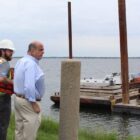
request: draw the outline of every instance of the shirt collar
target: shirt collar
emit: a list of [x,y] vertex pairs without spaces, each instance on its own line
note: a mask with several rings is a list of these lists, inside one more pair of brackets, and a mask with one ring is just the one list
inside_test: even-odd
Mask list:
[[39,60],[32,56],[27,54],[26,57],[31,59],[37,63],[38,65],[39,61]]

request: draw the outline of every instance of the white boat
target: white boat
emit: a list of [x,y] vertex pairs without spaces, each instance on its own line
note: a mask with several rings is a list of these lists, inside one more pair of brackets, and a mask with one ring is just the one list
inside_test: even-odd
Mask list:
[[117,84],[121,84],[121,80],[120,76],[121,78],[120,73],[113,73],[109,75],[107,75],[102,79],[97,79],[93,77],[81,79],[80,83],[81,81],[81,85],[88,84],[107,84],[112,85]]
[[[85,78],[81,79],[80,83],[82,84],[80,85],[93,84],[95,85],[98,84],[111,85],[109,86],[114,85],[120,85],[121,83],[121,74],[119,73],[113,73],[109,75],[107,75],[102,79],[97,79],[93,77],[87,78]],[[135,78],[140,77],[140,73],[136,74],[133,73],[129,74],[129,81],[130,81]]]

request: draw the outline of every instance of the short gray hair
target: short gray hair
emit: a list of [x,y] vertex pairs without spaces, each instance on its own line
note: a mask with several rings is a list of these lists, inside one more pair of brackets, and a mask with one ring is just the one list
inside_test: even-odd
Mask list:
[[28,51],[29,53],[32,49],[36,49],[36,45],[34,43],[30,43],[28,47]]

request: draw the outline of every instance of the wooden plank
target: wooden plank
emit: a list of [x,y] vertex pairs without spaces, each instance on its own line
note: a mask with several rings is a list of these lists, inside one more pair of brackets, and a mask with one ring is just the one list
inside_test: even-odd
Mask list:
[[103,90],[114,90],[121,89],[121,85],[108,86],[104,86],[90,85],[83,85],[79,87],[81,88],[79,89],[90,89]]
[[[85,98],[90,100],[91,99],[97,99],[100,100],[98,99],[103,100],[109,100],[110,95],[103,94],[105,95],[101,94],[99,94],[95,96],[81,95],[80,98]],[[130,99],[136,99],[136,98],[140,93],[136,92],[132,92],[130,95]],[[59,95],[55,95],[50,97],[52,101],[53,99],[54,101],[57,100],[55,101],[59,100],[60,96]],[[122,94],[118,94],[120,95],[116,95],[114,96],[116,100],[121,101],[122,99]]]
[[87,93],[85,92],[90,93],[97,93],[110,94],[114,94],[112,95],[117,94],[121,93],[122,90],[121,89],[117,90],[110,90],[112,91],[108,90],[96,90],[92,89],[94,90],[83,89],[81,90],[80,91],[80,92],[84,92]]
[[129,104],[127,104],[119,103],[115,105],[114,106],[112,111],[116,113],[124,113],[131,114],[140,115],[140,105],[137,105],[136,100],[135,103],[131,103],[131,99]]
[[106,97],[106,99],[102,97],[93,97],[95,98],[90,97],[90,98],[87,96],[80,96],[80,105],[99,105],[110,106],[110,102]]
[[[109,90],[99,89],[101,90],[97,89],[99,90],[95,89],[80,89],[80,92],[85,92],[90,93],[88,92],[93,93],[102,93],[113,94],[117,94],[122,92],[122,90],[121,89],[113,90]],[[137,91],[137,93],[139,89],[135,89],[137,88],[133,89],[130,89],[129,92]]]

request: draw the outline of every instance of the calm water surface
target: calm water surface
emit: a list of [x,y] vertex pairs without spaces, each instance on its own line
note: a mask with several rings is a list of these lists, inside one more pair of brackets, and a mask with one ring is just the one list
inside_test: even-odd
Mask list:
[[[93,130],[101,129],[107,131],[116,131],[122,138],[128,135],[135,135],[140,136],[140,116],[135,116],[115,114],[110,114],[112,113],[103,110],[95,109],[82,108],[80,112],[80,127],[88,129]],[[61,58],[43,58],[40,62],[40,64],[45,73],[46,77],[46,93],[44,96],[42,103],[43,112],[45,116],[50,116],[55,119],[59,121],[59,108],[55,107],[53,103],[50,99],[50,96],[54,94],[54,92],[59,91],[60,87],[60,77],[61,61],[65,60],[67,59]],[[88,58],[79,58],[78,60],[82,61],[81,62],[81,78],[87,77],[104,78],[104,76],[113,72],[120,72],[120,59],[114,59]],[[139,58],[135,59],[129,59],[129,72],[133,73],[137,73],[140,72],[140,60]],[[18,59],[18,58],[14,58],[11,63],[13,67]]]

